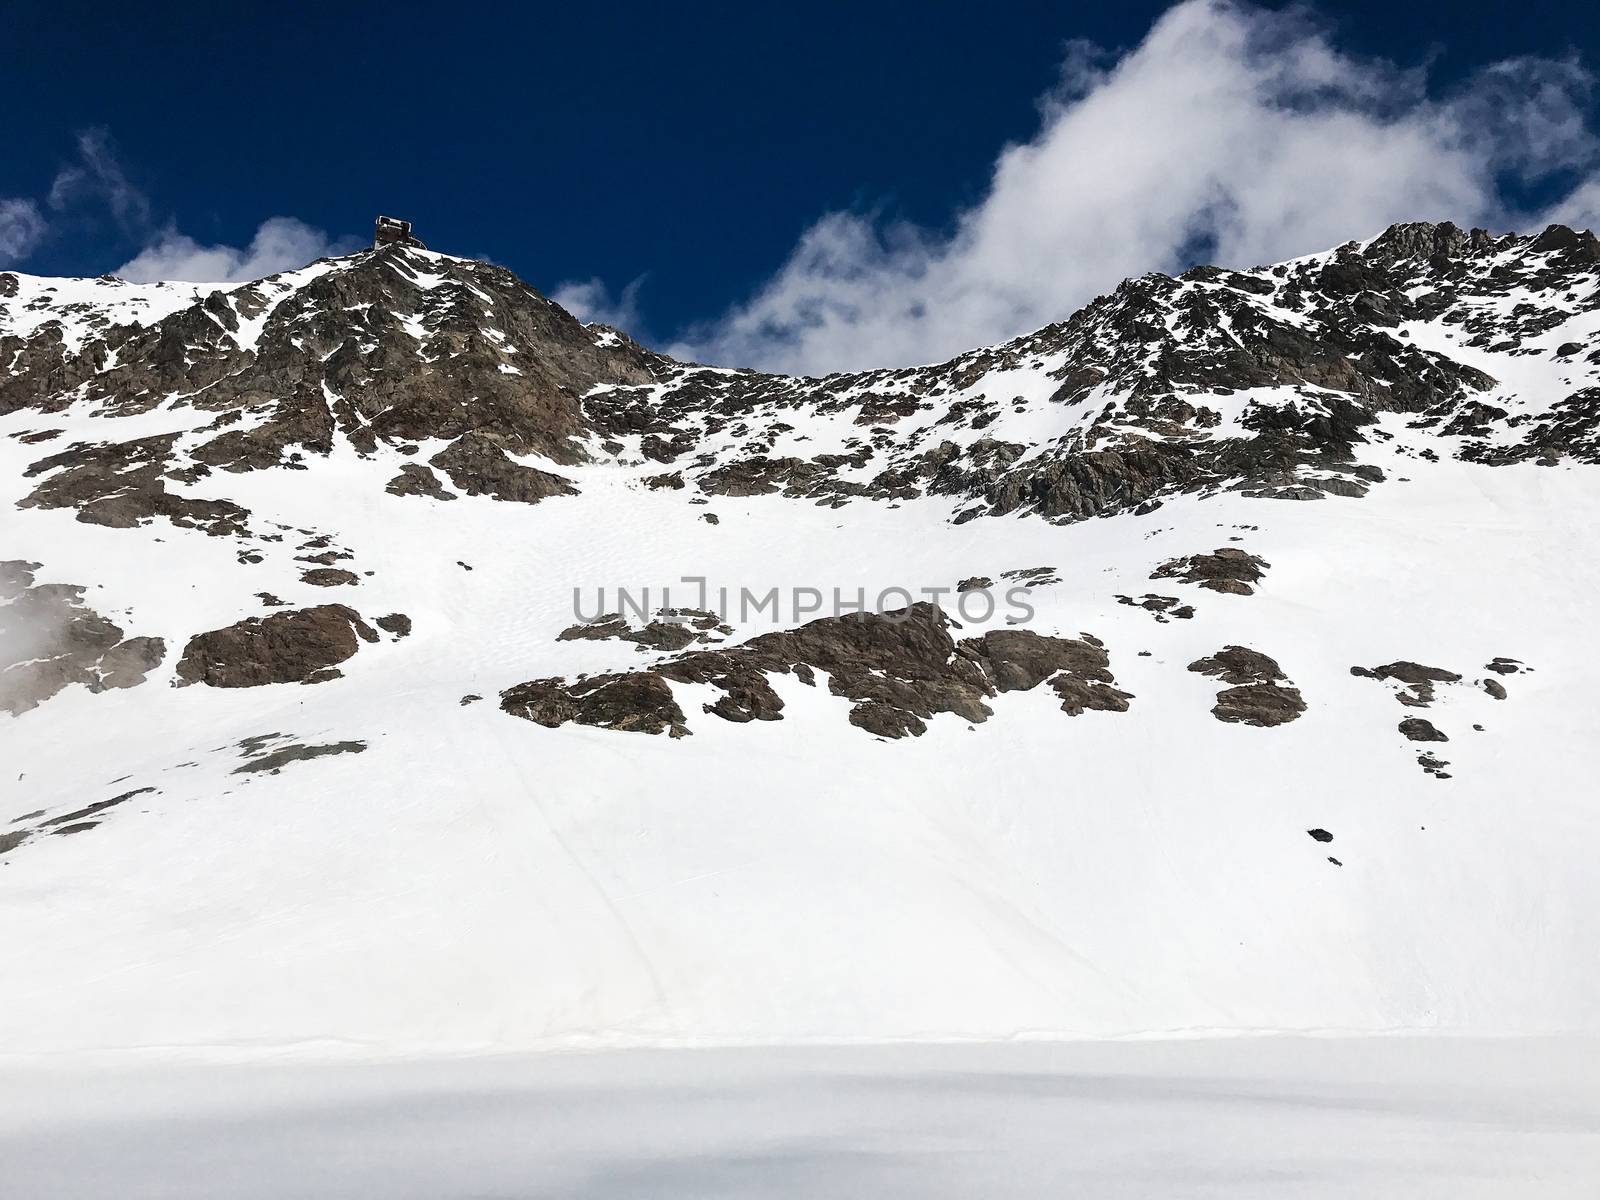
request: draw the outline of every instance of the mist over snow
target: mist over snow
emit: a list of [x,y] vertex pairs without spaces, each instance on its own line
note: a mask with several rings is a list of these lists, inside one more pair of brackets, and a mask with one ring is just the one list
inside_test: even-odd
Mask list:
[[[750,298],[711,322],[684,331],[668,352],[701,361],[809,373],[934,361],[1053,322],[1126,277],[1208,261],[1240,268],[1314,252],[1403,220],[1449,220],[1499,230],[1540,226],[1552,219],[1587,227],[1600,207],[1596,133],[1586,125],[1581,107],[1594,81],[1590,69],[1573,59],[1519,58],[1492,64],[1444,96],[1431,93],[1426,70],[1346,54],[1306,11],[1272,12],[1218,0],[1192,0],[1165,13],[1140,45],[1118,57],[1081,41],[1068,47],[1058,88],[1041,99],[1041,127],[1031,140],[1002,150],[983,201],[956,216],[949,235],[857,212],[827,212],[802,234],[789,258]],[[637,315],[635,285],[614,301],[593,281],[557,290],[603,320],[626,325]],[[1513,197],[1530,182],[1577,179],[1551,212],[1523,212]]]

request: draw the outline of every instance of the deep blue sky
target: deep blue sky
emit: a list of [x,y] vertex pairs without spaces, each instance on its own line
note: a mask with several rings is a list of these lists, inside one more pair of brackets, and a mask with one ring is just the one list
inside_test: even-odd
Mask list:
[[[1053,84],[1067,39],[1086,38],[1113,47],[1137,44],[1162,3],[969,2],[756,4],[452,4],[74,3],[69,0],[0,0],[0,75],[9,107],[0,141],[0,196],[41,196],[86,127],[109,129],[124,169],[151,200],[154,218],[204,242],[246,243],[263,217],[289,214],[334,233],[366,234],[377,210],[409,217],[434,249],[496,258],[545,289],[565,279],[599,276],[616,288],[646,270],[645,324],[662,332],[719,312],[773,271],[809,222],[828,209],[876,207],[936,228],[983,191],[997,149],[1036,130],[1036,99]],[[1432,66],[1441,84],[1485,62],[1518,54],[1575,52],[1600,63],[1600,30],[1588,4],[1384,2],[1321,4],[1344,48]],[[96,274],[128,259],[140,237],[87,215],[56,231],[23,268],[50,274]]]

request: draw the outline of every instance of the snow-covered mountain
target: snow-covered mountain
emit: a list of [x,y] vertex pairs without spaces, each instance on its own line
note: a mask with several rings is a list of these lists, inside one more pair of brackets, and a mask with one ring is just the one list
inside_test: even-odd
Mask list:
[[0,277],[0,945],[0,1053],[143,1047],[369,1051],[1235,1030],[1600,1031],[1600,882],[1590,845],[1599,754],[1589,603],[1600,583],[1600,241],[1556,225],[1531,237],[1419,223],[1274,267],[1133,279],[1056,326],[934,366],[809,379],[679,363],[570,315],[502,268],[396,245],[236,287]]

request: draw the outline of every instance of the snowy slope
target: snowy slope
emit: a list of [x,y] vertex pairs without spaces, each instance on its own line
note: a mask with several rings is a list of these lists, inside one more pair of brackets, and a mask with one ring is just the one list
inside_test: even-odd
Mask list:
[[[25,1054],[112,1048],[349,1053],[610,1045],[1298,1030],[1536,1033],[1600,1030],[1600,888],[1588,845],[1597,750],[1589,609],[1600,575],[1591,529],[1600,512],[1587,405],[1599,317],[1594,260],[1559,238],[1486,241],[1382,262],[1382,240],[1240,277],[1139,280],[1059,327],[921,371],[794,381],[672,364],[603,329],[585,329],[498,269],[419,252],[354,255],[241,289],[185,294],[82,281],[0,280],[0,557],[12,564],[7,715],[0,711],[0,939],[7,948],[0,1051]],[[1044,566],[1024,632],[1103,648],[1126,706],[1069,713],[1049,683],[987,695],[988,719],[927,711],[920,736],[876,736],[842,673],[766,670],[778,719],[721,720],[718,684],[676,680],[672,663],[827,614],[718,614],[731,631],[682,650],[575,635],[574,590],[651,588],[653,608],[696,604],[684,576],[731,588],[940,589],[958,640],[1009,627],[957,607],[956,582]],[[366,630],[332,679],[236,686],[197,634],[331,604],[348,605]],[[581,677],[643,675],[671,694],[689,737],[502,711],[500,693],[536,679],[577,712]],[[1213,716],[1224,681],[1189,667],[1231,645],[1270,655],[1305,711],[1268,727]],[[1265,564],[1249,595],[1154,573],[1169,562],[1236,546]],[[115,623],[101,643],[161,638],[160,657],[135,684],[46,621]],[[1458,675],[1416,698],[1373,668],[1410,663]],[[81,307],[44,321],[34,303],[49,285]],[[30,599],[54,583],[84,588],[71,610]],[[1412,742],[1397,726],[1415,717],[1449,741]],[[1383,276],[1340,283],[1331,267],[1352,261]],[[1140,605],[1148,594],[1193,607],[1188,618]],[[328,587],[305,579],[314,566],[351,576]]]

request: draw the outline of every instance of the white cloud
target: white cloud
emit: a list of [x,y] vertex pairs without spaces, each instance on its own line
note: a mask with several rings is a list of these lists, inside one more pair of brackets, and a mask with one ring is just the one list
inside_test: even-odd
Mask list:
[[133,282],[168,280],[199,282],[243,282],[302,266],[319,257],[348,252],[357,247],[351,238],[333,238],[295,218],[273,217],[263,222],[247,247],[240,248],[223,245],[206,246],[170,227],[114,273]]
[[321,256],[349,252],[363,243],[351,237],[334,238],[294,218],[274,217],[262,222],[247,247],[207,246],[180,232],[173,223],[156,233],[149,198],[131,182],[117,158],[106,129],[87,129],[77,136],[75,158],[58,171],[44,200],[0,198],[0,266],[25,259],[55,229],[108,213],[125,235],[142,240],[145,247],[116,273],[132,281],[177,280],[201,282],[233,282],[249,280],[303,265]]
[[26,258],[44,237],[48,227],[37,205],[31,200],[16,198],[0,198],[0,268]]
[[584,323],[599,323],[630,331],[640,338],[641,316],[638,304],[638,294],[645,278],[641,275],[625,286],[619,296],[613,296],[605,283],[598,278],[563,282],[553,289],[550,298]]
[[[1071,48],[1060,89],[1042,102],[1042,128],[1031,141],[1002,150],[984,200],[956,217],[949,237],[848,212],[827,213],[803,234],[787,262],[749,301],[684,336],[672,352],[706,361],[810,372],[931,361],[1054,321],[1129,275],[1180,268],[1196,257],[1241,267],[1323,249],[1401,220],[1434,219],[1502,228],[1528,219],[1505,200],[1501,185],[1593,169],[1597,142],[1581,116],[1591,77],[1574,61],[1522,59],[1495,64],[1443,97],[1430,96],[1424,72],[1342,54],[1302,12],[1267,12],[1217,0],[1189,0],[1164,14],[1140,45],[1110,66],[1094,47]],[[1590,179],[1552,212],[1589,222],[1600,205],[1600,184]]]
[[87,202],[99,202],[105,205],[123,229],[141,233],[150,225],[150,203],[145,194],[129,181],[113,150],[109,133],[103,129],[95,128],[79,132],[77,139],[78,158],[57,173],[48,196],[49,207],[57,213]]

